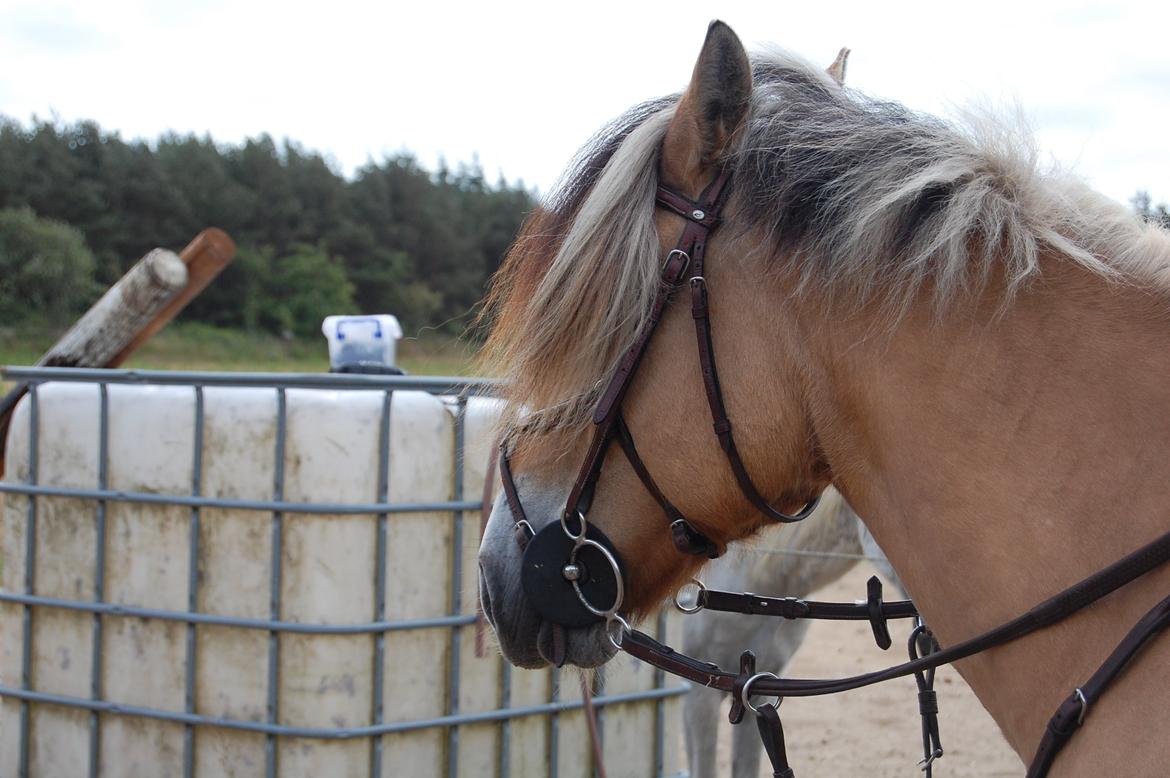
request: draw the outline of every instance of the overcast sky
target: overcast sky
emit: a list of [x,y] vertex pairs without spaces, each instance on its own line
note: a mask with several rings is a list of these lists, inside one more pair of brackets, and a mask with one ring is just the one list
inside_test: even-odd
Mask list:
[[31,117],[90,118],[128,138],[153,138],[165,130],[202,133],[233,143],[265,131],[326,153],[346,175],[368,160],[407,149],[433,168],[441,154],[452,163],[478,155],[489,177],[502,174],[547,191],[572,153],[599,126],[635,102],[684,87],[710,19],[716,15],[731,24],[749,48],[771,41],[827,64],[842,44],[853,48],[847,82],[860,90],[942,116],[973,100],[1022,105],[1047,156],[1077,171],[1101,191],[1124,202],[1140,187],[1159,200],[1170,200],[1170,3],[966,2],[961,4],[870,2],[601,2],[349,2],[198,2],[0,0],[0,113],[26,122]]

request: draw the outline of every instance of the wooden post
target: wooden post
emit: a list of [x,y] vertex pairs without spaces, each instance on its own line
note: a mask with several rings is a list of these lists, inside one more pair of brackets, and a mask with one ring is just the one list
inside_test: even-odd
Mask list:
[[201,232],[182,250],[179,257],[186,266],[188,279],[186,286],[141,329],[112,359],[100,366],[112,368],[120,366],[133,352],[168,323],[194,298],[234,259],[236,247],[231,238],[224,232],[216,228],[209,228]]
[[56,367],[105,366],[129,344],[186,285],[188,280],[187,268],[176,254],[164,249],[154,249],[137,263],[92,306],[37,362],[38,366]]
[[[132,268],[38,360],[37,365],[56,366],[112,368],[120,365],[142,344],[166,325],[233,260],[236,248],[230,237],[220,229],[210,228],[200,232],[177,257],[172,251],[157,248],[149,253]],[[21,383],[0,400],[0,478],[4,472],[4,451],[11,414],[17,403],[27,391],[29,385]]]

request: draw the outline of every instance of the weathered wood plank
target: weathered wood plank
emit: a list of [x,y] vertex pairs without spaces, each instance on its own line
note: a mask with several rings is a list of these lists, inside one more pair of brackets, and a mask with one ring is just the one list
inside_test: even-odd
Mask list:
[[131,342],[154,317],[186,286],[188,279],[187,268],[176,254],[164,249],[154,249],[147,254],[116,283],[38,360],[37,365],[52,367],[105,366]]
[[139,347],[168,323],[193,299],[234,259],[236,247],[231,238],[224,232],[216,228],[208,228],[199,233],[178,255],[187,269],[187,285],[150,319],[128,343],[101,367],[118,367]]
[[[147,340],[164,327],[233,260],[236,248],[230,237],[220,229],[210,228],[199,233],[177,257],[172,252],[156,249],[148,254],[108,291],[36,364],[45,366],[117,367]],[[0,477],[4,472],[4,447],[12,411],[29,386],[21,383],[0,399]]]

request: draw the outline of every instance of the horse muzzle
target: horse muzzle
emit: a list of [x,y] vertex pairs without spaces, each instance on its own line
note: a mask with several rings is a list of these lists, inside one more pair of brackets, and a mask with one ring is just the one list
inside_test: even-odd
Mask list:
[[582,542],[567,537],[557,521],[551,521],[522,547],[515,539],[508,507],[500,500],[494,508],[479,554],[479,588],[482,610],[495,631],[503,655],[512,663],[527,669],[569,663],[583,667],[601,666],[617,651],[606,636],[604,610],[610,603],[617,603],[624,583],[614,572],[621,569],[616,550],[603,532],[590,525]]

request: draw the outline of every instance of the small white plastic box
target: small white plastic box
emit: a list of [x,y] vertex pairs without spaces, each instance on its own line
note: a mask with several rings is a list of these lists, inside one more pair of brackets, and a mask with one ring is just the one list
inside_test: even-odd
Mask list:
[[325,318],[322,324],[322,331],[328,342],[331,368],[336,371],[344,367],[380,365],[390,367],[395,365],[397,341],[402,338],[403,332],[396,317],[388,314],[373,315],[332,315]]

